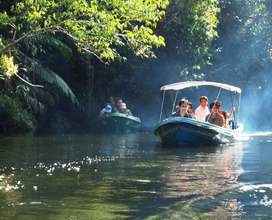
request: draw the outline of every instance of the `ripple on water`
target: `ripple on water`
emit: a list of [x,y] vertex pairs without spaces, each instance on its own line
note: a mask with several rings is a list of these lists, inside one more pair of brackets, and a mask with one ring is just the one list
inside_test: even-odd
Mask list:
[[[115,161],[119,157],[113,156],[100,156],[96,155],[92,157],[87,156],[77,161],[75,160],[68,162],[63,163],[59,162],[55,162],[51,164],[46,163],[42,162],[38,162],[32,166],[27,168],[17,168],[12,166],[10,167],[5,167],[1,168],[1,172],[10,172],[9,176],[1,174],[0,177],[0,192],[2,191],[7,192],[12,191],[16,191],[25,188],[25,185],[23,184],[23,180],[14,181],[13,179],[15,175],[15,173],[20,176],[20,172],[26,170],[30,170],[34,169],[35,173],[34,177],[39,178],[45,175],[48,176],[53,176],[57,172],[61,172],[80,173],[82,166],[90,168],[93,164],[106,163]],[[35,192],[39,190],[38,186],[34,185],[33,184],[32,188]],[[98,169],[94,168],[94,172],[97,172]],[[34,181],[36,180],[31,180]]]

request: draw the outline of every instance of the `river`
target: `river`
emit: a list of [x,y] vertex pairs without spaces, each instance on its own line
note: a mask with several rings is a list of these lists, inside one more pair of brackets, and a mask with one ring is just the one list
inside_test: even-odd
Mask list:
[[247,139],[233,144],[217,146],[179,147],[166,148],[161,146],[159,142],[153,134],[148,132],[125,135],[72,135],[35,137],[31,136],[11,137],[1,137],[0,142],[0,220],[62,220],[151,219],[270,219],[272,211],[272,133],[259,133],[249,135]]

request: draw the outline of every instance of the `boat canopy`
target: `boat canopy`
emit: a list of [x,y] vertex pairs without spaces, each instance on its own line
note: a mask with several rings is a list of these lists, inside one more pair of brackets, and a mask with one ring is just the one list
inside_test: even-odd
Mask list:
[[186,82],[182,82],[171,84],[166,85],[161,87],[160,89],[161,91],[165,91],[169,90],[178,91],[186,88],[204,86],[212,86],[222,88],[226,90],[228,90],[235,93],[241,93],[241,89],[237,87],[227,84],[214,82],[204,81],[184,81]]

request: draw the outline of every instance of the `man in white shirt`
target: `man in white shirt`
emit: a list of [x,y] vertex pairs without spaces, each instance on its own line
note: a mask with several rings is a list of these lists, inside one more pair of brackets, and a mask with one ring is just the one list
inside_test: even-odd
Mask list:
[[207,106],[208,102],[208,98],[205,96],[201,96],[200,100],[200,104],[195,110],[195,118],[200,121],[205,121],[207,115],[210,114],[209,108]]

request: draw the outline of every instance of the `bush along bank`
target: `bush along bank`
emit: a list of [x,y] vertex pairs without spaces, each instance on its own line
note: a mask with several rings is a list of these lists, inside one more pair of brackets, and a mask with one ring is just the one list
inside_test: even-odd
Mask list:
[[33,122],[33,118],[31,114],[24,109],[22,107],[20,102],[17,98],[4,94],[0,94],[0,134],[4,135],[23,134],[33,131],[35,127]]

